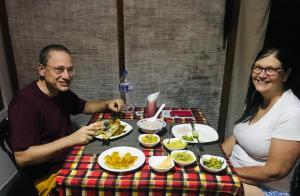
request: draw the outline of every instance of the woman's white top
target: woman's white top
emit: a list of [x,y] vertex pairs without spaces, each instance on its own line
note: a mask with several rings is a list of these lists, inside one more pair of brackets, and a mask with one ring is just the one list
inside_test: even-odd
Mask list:
[[[230,159],[234,167],[255,166],[260,166],[265,164],[268,158],[269,150],[272,138],[282,139],[285,140],[300,141],[300,100],[295,96],[291,90],[286,90],[283,94],[266,114],[258,121],[253,124],[249,124],[249,122],[241,123],[237,124],[234,128],[234,136],[237,142],[233,149]],[[271,182],[264,184],[272,188],[280,191],[289,192],[294,169],[289,174],[289,175],[279,181]],[[298,165],[296,164],[294,168]]]

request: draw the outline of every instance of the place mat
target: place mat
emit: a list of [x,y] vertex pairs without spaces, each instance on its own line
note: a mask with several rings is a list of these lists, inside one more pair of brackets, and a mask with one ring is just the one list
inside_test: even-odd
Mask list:
[[[119,138],[114,139],[110,141],[100,140],[102,139],[96,139],[85,146],[83,150],[83,154],[100,154],[104,151],[111,148],[121,146],[129,146],[137,148],[141,150],[149,149],[152,150],[159,150],[163,149],[163,154],[169,154],[170,152],[162,146],[162,142],[156,146],[151,148],[146,148],[141,145],[138,140],[138,136],[143,133],[141,131],[137,126],[137,120],[126,120],[122,119],[122,121],[126,122],[132,126],[133,130],[129,133]],[[199,148],[198,144],[188,144],[187,149],[190,150],[195,153],[196,156],[199,157],[198,153],[196,149],[197,148],[199,149],[200,157],[204,154],[210,154],[219,156],[224,157],[224,153],[222,151],[218,142],[212,142],[214,143],[209,143],[201,144]],[[164,129],[157,133],[162,139],[163,140],[164,138],[168,138],[168,132],[170,129],[170,125],[167,125]],[[172,135],[171,133],[171,137],[175,137]]]

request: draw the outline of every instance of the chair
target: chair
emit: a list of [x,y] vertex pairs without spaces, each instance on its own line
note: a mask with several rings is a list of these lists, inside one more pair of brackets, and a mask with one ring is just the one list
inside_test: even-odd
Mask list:
[[15,160],[13,155],[8,145],[8,119],[6,118],[4,119],[0,122],[0,141],[1,149],[5,152],[6,152],[9,157],[14,163],[15,165]]
[[10,196],[19,195],[28,195],[33,196],[38,195],[37,190],[36,190],[33,182],[26,175],[23,171],[22,169],[17,163],[12,152],[8,142],[8,132],[9,128],[8,119],[6,118],[0,122],[0,141],[1,149],[7,154],[17,170],[17,177],[10,185],[10,189],[9,187],[7,191],[6,189],[6,195]]
[[299,196],[300,194],[300,163],[299,163],[294,171],[293,178],[291,184],[290,195],[293,196]]

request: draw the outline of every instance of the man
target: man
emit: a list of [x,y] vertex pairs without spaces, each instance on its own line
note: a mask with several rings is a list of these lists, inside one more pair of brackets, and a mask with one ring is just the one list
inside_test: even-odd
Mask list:
[[48,45],[40,51],[38,70],[39,74],[39,79],[33,82],[18,92],[9,105],[8,114],[10,128],[9,137],[16,161],[21,166],[31,179],[36,180],[45,177],[55,165],[62,163],[66,150],[75,145],[87,144],[95,136],[96,130],[95,125],[85,126],[74,132],[71,130],[70,115],[82,113],[90,114],[109,109],[115,112],[120,111],[124,103],[121,99],[84,101],[75,95],[70,89],[70,84],[75,72],[70,51],[65,47],[61,45]]

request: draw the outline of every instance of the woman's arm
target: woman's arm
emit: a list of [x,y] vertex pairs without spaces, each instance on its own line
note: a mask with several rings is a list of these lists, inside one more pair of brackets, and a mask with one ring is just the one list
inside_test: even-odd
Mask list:
[[255,184],[279,180],[286,176],[290,171],[296,163],[299,157],[300,153],[300,142],[287,140],[277,139],[273,138],[271,142],[268,160],[264,166],[257,166],[247,167],[235,168],[236,171],[242,182],[249,184]]
[[223,144],[221,145],[227,157],[229,157],[231,155],[233,148],[236,143],[236,141],[234,135],[231,135],[231,136],[227,138]]

